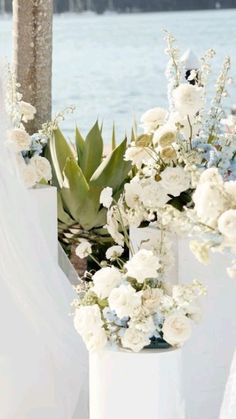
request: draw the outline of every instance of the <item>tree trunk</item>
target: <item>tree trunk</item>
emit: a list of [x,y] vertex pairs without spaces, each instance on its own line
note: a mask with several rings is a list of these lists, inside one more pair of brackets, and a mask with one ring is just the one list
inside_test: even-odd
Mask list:
[[51,91],[52,87],[51,83],[52,75],[52,31],[53,9],[53,0],[13,0],[13,37],[14,55],[13,62],[17,80],[21,86],[20,90],[23,95],[23,100],[30,103],[36,107],[37,113],[34,121],[30,122],[27,128],[31,133],[35,132],[47,121],[51,119]]

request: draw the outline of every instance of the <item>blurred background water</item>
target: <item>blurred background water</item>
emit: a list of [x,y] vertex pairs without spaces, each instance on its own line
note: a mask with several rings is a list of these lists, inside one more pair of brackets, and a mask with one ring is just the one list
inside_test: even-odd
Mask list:
[[[164,51],[165,46],[162,29],[166,28],[174,34],[183,53],[188,48],[193,49],[195,53],[201,55],[207,48],[214,48],[217,53],[214,63],[214,77],[219,70],[225,55],[229,54],[232,58],[232,75],[236,77],[236,10],[213,10],[208,11],[152,13],[141,14],[106,14],[101,16],[90,14],[65,14],[54,17],[53,85],[53,113],[59,111],[70,105],[76,105],[76,112],[63,122],[63,127],[69,137],[73,137],[73,131],[76,122],[84,134],[97,118],[104,123],[104,137],[109,143],[113,120],[116,124],[119,140],[123,137],[125,132],[129,133],[133,119],[139,120],[141,114],[146,110],[155,106],[167,106],[166,81],[164,73],[167,61]],[[12,23],[10,17],[0,17],[0,57],[6,57],[11,61],[11,35]],[[228,107],[236,101],[236,85],[231,85],[230,90],[231,97],[226,101]],[[212,88],[214,83],[213,77]]]

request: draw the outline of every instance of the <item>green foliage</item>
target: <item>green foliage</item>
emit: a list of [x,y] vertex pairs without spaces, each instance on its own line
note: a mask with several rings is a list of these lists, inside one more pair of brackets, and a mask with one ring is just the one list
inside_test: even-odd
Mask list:
[[126,138],[120,145],[115,146],[115,132],[113,129],[112,140],[113,150],[103,159],[103,138],[97,121],[84,140],[78,128],[76,128],[75,134],[75,149],[67,142],[60,129],[56,129],[52,137],[49,142],[46,152],[46,156],[51,162],[53,174],[53,183],[58,189],[58,218],[60,223],[67,229],[74,225],[79,225],[81,229],[88,231],[92,229],[100,229],[106,222],[106,210],[101,206],[99,201],[101,192],[104,188],[110,186],[113,190],[113,194],[117,200],[122,190],[126,179],[131,168],[131,164],[123,159],[127,144]]

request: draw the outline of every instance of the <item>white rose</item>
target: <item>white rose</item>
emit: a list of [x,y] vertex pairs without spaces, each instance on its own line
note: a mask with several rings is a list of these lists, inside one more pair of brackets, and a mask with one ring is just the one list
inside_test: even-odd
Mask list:
[[24,151],[26,151],[30,149],[31,142],[31,138],[27,132],[23,129],[21,128],[17,128],[10,131],[8,131],[7,140],[7,144],[10,148],[13,151],[17,153]]
[[109,260],[113,261],[120,257],[123,253],[124,251],[123,247],[122,247],[118,245],[114,245],[107,249],[106,254],[106,258]]
[[203,171],[200,177],[199,182],[199,183],[203,183],[207,182],[214,183],[219,185],[223,185],[223,179],[219,172],[220,171],[216,168],[210,168],[208,169]]
[[181,345],[187,341],[190,338],[191,334],[191,322],[187,317],[182,314],[178,313],[171,315],[165,319],[164,324],[162,329],[163,335],[164,340],[173,346],[177,346]]
[[133,162],[132,163],[132,164],[137,166],[137,168],[141,168],[142,164],[147,164],[151,158],[149,149],[145,147],[132,146],[127,148],[124,158],[124,160]]
[[91,333],[95,330],[102,327],[103,326],[100,309],[98,305],[94,304],[95,305],[87,306],[80,306],[80,307],[76,309],[74,319],[74,326],[78,333],[82,336],[86,334]]
[[135,278],[139,283],[143,283],[145,279],[150,278],[154,278],[158,277],[158,270],[160,267],[160,261],[158,257],[154,255],[152,251],[144,249],[140,249],[132,258],[132,259],[125,264],[125,267],[127,271],[127,275],[132,278]]
[[36,172],[35,167],[30,164],[25,164],[20,165],[19,170],[21,179],[27,188],[31,188],[31,187],[35,186],[38,180],[38,177]]
[[36,113],[36,108],[29,103],[22,101],[19,103],[20,113],[22,116],[22,120],[27,123],[28,121],[33,120]]
[[161,179],[162,179],[161,183],[163,188],[166,192],[167,193],[174,196],[179,196],[181,192],[185,191],[190,188],[190,178],[189,173],[188,173],[181,167],[167,167],[161,174]]
[[105,208],[109,208],[111,205],[113,200],[112,196],[113,192],[112,188],[108,187],[107,187],[103,189],[100,195],[100,202]]
[[155,131],[153,139],[153,142],[155,146],[166,147],[171,145],[175,142],[176,138],[177,131],[175,127],[169,124],[165,124],[165,125],[161,127],[157,130]]
[[100,327],[99,327],[91,332],[89,332],[85,333],[82,337],[85,343],[88,350],[92,352],[97,351],[101,351],[106,346],[107,342],[107,336],[105,331],[104,328]]
[[83,259],[89,256],[92,252],[92,245],[86,240],[82,240],[82,238],[80,244],[76,247],[75,252],[77,256],[81,259]]
[[45,178],[46,181],[50,181],[52,177],[52,173],[51,166],[49,162],[46,158],[36,155],[35,156],[31,158],[30,163],[33,167],[34,166],[37,176],[38,180],[38,182]]
[[236,181],[229,181],[224,183],[224,188],[227,193],[230,197],[231,203],[232,201],[232,206],[236,206]]
[[162,182],[158,182],[154,180],[150,180],[145,183],[147,184],[143,184],[142,187],[141,199],[144,206],[144,207],[152,209],[156,209],[157,207],[162,208],[170,199],[170,198],[165,190],[162,186]]
[[189,115],[190,116],[194,116],[198,112],[204,107],[204,92],[203,88],[189,84],[189,83],[180,84],[174,91],[173,96],[174,104],[176,109],[181,115],[185,116]]
[[144,347],[149,345],[150,341],[147,335],[144,333],[133,328],[128,328],[121,339],[122,345],[125,348],[130,349],[134,352],[138,352],[142,350]]
[[160,305],[161,299],[163,295],[163,291],[161,289],[157,288],[150,288],[143,291],[142,297],[142,301],[144,308],[146,308],[150,314],[154,314],[158,309]]
[[231,209],[226,211],[219,217],[218,222],[218,227],[220,232],[229,239],[235,241],[236,239],[236,209]]
[[195,204],[195,210],[198,216],[201,220],[203,222],[214,228],[217,226],[217,221],[219,217],[227,208],[228,203],[226,199],[223,194],[223,188],[215,184],[208,182],[198,185],[194,194],[193,195],[193,201]]
[[191,241],[190,244],[190,248],[192,252],[195,256],[198,261],[203,264],[207,265],[209,262],[209,246],[208,244],[203,242],[203,243],[196,241]]
[[121,284],[122,280],[122,276],[119,270],[116,268],[112,266],[113,267],[107,267],[103,268],[98,271],[93,275],[93,279],[94,287],[92,288],[94,292],[98,295],[99,298],[103,299],[107,298],[110,294],[111,291],[116,287]]
[[130,317],[135,309],[136,309],[141,306],[141,297],[140,293],[137,293],[135,289],[130,285],[126,285],[122,285],[118,288],[114,288],[111,292],[108,300],[110,309],[115,311],[118,317],[122,319],[124,317]]
[[142,192],[143,192],[141,184],[138,178],[136,177],[134,177],[130,182],[130,183],[125,184],[124,189],[125,200],[129,208],[135,209],[136,207],[140,205],[141,200],[140,199]]
[[163,125],[167,115],[167,111],[165,109],[158,107],[150,109],[143,114],[141,118],[142,127],[144,128],[145,133],[151,133],[156,130],[158,126]]

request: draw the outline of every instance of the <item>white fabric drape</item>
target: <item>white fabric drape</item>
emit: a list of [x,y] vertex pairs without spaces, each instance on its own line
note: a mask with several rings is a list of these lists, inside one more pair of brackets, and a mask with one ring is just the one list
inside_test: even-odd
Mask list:
[[71,309],[70,304],[74,297],[72,288],[64,274],[54,262],[43,236],[28,192],[18,179],[14,164],[14,157],[7,150],[5,146],[6,134],[5,118],[1,88],[0,89],[0,419],[88,419],[87,351],[73,327],[73,322],[69,314]]

